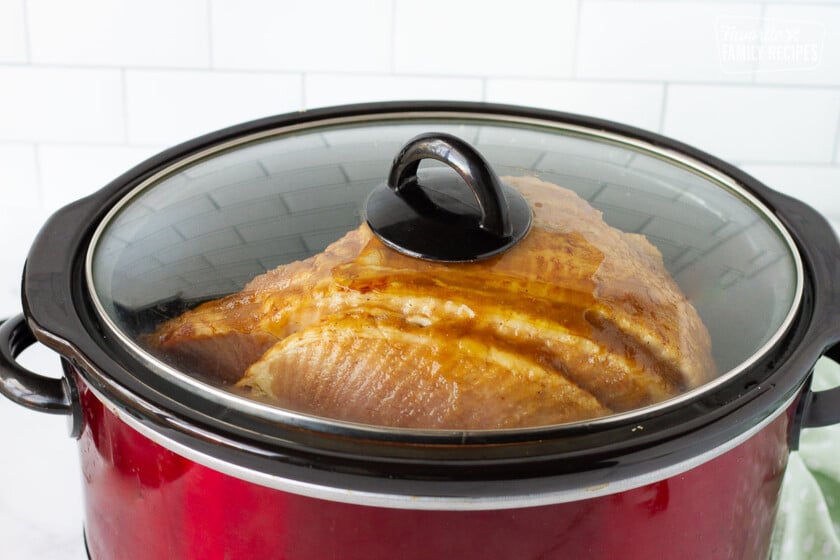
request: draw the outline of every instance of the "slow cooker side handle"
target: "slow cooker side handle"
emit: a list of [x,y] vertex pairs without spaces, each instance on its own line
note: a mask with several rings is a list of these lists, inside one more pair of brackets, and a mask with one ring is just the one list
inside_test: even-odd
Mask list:
[[840,283],[836,282],[840,274],[840,241],[834,229],[824,216],[802,201],[771,189],[733,167],[722,163],[721,168],[746,185],[768,205],[792,236],[806,268],[807,296],[803,303],[805,312],[801,314],[809,319],[806,330],[796,348],[793,359],[784,364],[784,368],[797,375],[805,372],[808,376],[791,427],[791,448],[796,450],[801,429],[840,424],[840,387],[818,391],[811,390],[811,381],[815,364],[819,358],[826,357],[840,364],[840,325],[836,319],[840,310]]
[[36,339],[23,314],[4,321],[0,328],[0,392],[9,399],[27,408],[38,411],[55,414],[74,415],[76,406],[74,396],[74,389],[66,377],[54,378],[37,374],[17,364],[16,357],[25,349],[35,343]]
[[[821,391],[807,391],[804,396],[807,400],[803,405],[802,428],[814,428],[823,427],[840,423],[840,387]],[[825,352],[824,356],[840,364],[840,344],[836,344]]]

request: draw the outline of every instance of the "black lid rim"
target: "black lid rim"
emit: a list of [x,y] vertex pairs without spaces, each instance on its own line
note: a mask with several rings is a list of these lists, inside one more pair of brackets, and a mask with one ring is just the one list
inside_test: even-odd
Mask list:
[[[279,127],[320,126],[329,119],[357,119],[364,121],[386,114],[437,116],[450,111],[461,116],[486,115],[532,119],[593,129],[634,139],[690,157],[731,178],[783,219],[786,211],[804,213],[813,226],[812,231],[797,231],[796,224],[785,224],[801,250],[809,273],[822,267],[812,265],[813,251],[804,250],[827,237],[831,230],[815,211],[776,193],[734,167],[686,145],[649,132],[598,119],[537,109],[478,103],[420,101],[353,105],[271,117],[225,129],[172,148],[134,168],[95,194],[60,211],[42,231],[31,252],[24,280],[23,293],[25,310],[40,339],[80,366],[80,374],[108,399],[142,417],[140,403],[150,403],[178,420],[177,438],[195,443],[201,440],[192,428],[212,431],[222,439],[241,442],[249,441],[260,448],[283,449],[285,454],[313,464],[333,461],[336,473],[342,471],[341,461],[382,459],[370,468],[378,472],[400,472],[405,478],[420,476],[431,462],[454,473],[475,462],[505,465],[526,472],[536,457],[544,456],[549,463],[562,460],[579,471],[602,466],[633,449],[649,449],[652,456],[670,445],[684,454],[701,452],[688,442],[674,446],[676,439],[702,432],[703,448],[747,430],[790,401],[804,383],[814,364],[839,334],[828,327],[827,314],[837,309],[819,309],[820,289],[826,279],[802,275],[804,299],[787,332],[743,371],[701,394],[688,395],[678,403],[594,422],[496,433],[407,433],[402,430],[395,433],[339,423],[336,430],[323,430],[323,419],[280,422],[225,409],[170,382],[144,373],[146,366],[114,339],[93,307],[85,281],[84,258],[96,227],[103,223],[106,213],[161,169],[206,149],[251,134],[262,134]],[[151,412],[142,421],[157,430],[173,431]],[[43,304],[44,294],[57,295],[58,307]],[[71,227],[71,233],[58,242],[55,233]],[[245,445],[241,454],[233,460],[249,462]],[[646,429],[629,434],[627,430],[641,423]],[[838,254],[836,239],[831,238],[831,253]]]
[[[284,410],[252,400],[204,383],[149,354],[111,320],[98,297],[92,274],[92,260],[99,238],[112,218],[135,197],[162,179],[195,162],[258,140],[303,129],[352,123],[382,122],[379,119],[403,119],[418,115],[428,118],[476,116],[499,123],[520,124],[538,124],[566,132],[587,133],[594,137],[619,142],[622,138],[608,131],[594,130],[575,125],[568,127],[567,123],[522,118],[503,114],[427,111],[421,113],[415,110],[410,114],[397,111],[382,114],[320,119],[290,127],[282,126],[249,134],[241,134],[229,142],[214,144],[207,149],[191,153],[172,164],[161,168],[130,190],[118,203],[113,205],[93,233],[86,256],[87,299],[93,302],[99,321],[122,348],[128,348],[144,369],[148,368],[184,389],[198,393],[218,403],[273,422],[280,422],[306,429],[319,430],[337,434],[378,439],[409,439],[428,442],[450,443],[474,439],[496,438],[521,440],[529,437],[540,438],[544,433],[556,430],[556,425],[504,430],[437,430],[399,429],[351,423]],[[798,284],[793,303],[776,335],[739,365],[710,382],[674,398],[639,409],[595,419],[564,424],[564,428],[572,429],[577,425],[592,431],[601,425],[619,424],[636,421],[666,409],[674,409],[722,386],[751,366],[784,336],[798,310],[802,292],[802,264],[795,246],[784,228],[766,207],[724,176],[719,174],[715,179],[733,190],[771,221],[787,242],[795,261]],[[716,172],[688,159],[682,158],[674,160],[710,175]],[[627,143],[639,149],[654,149],[647,143],[637,140]],[[653,154],[678,158],[678,153],[670,154],[658,148]]]

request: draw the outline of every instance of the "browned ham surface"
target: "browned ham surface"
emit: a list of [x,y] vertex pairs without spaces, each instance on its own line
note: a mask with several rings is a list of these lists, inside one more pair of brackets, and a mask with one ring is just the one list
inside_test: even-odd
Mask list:
[[643,236],[623,233],[605,224],[600,213],[572,192],[532,177],[504,179],[523,193],[534,211],[534,226],[512,251],[478,263],[443,264],[406,257],[382,245],[365,225],[349,233],[318,255],[274,269],[254,279],[241,292],[203,305],[159,326],[145,341],[153,351],[183,368],[232,383],[251,396],[297,411],[349,421],[392,426],[463,429],[507,428],[552,424],[601,416],[655,403],[702,384],[716,374],[708,334],[697,313],[664,268],[660,253]]

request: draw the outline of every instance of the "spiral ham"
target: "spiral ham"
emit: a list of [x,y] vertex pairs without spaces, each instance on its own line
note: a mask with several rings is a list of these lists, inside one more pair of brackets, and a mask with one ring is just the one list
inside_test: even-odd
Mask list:
[[491,429],[546,425],[602,416],[659,402],[703,383],[715,375],[709,336],[696,311],[666,271],[659,251],[641,235],[623,233],[605,224],[600,213],[572,192],[535,178],[504,178],[524,194],[534,212],[533,228],[514,249],[491,259],[474,263],[444,264],[413,259],[386,248],[365,225],[347,234],[316,256],[279,267],[254,279],[241,292],[202,305],[163,324],[144,340],[153,351],[184,369],[231,383],[250,396],[296,411],[353,422],[414,428]]

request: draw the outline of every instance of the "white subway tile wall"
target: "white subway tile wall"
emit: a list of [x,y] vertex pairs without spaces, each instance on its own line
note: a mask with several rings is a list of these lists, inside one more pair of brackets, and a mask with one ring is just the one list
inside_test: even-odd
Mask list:
[[61,142],[72,144],[96,142],[117,144],[125,142],[125,132],[126,128],[123,97],[122,70],[101,68],[42,67],[33,65],[0,66],[0,141]]
[[19,278],[27,248],[41,223],[58,207],[95,190],[140,161],[169,146],[205,132],[261,116],[337,104],[395,99],[454,99],[522,104],[598,116],[670,135],[737,164],[775,188],[804,199],[840,225],[840,21],[840,0],[703,0],[688,2],[665,0],[522,0],[518,2],[423,0],[178,0],[0,0],[0,221],[14,233],[0,240],[0,317],[19,312]]
[[27,51],[25,27],[24,0],[0,0],[0,63],[17,62],[25,62],[27,58]]
[[210,0],[211,14],[212,60],[215,68],[310,72],[340,71],[345,72],[390,72],[392,65],[391,47],[392,43],[393,2],[389,0],[355,0],[351,2],[336,0]]
[[591,0],[582,4],[578,43],[577,73],[579,77],[635,80],[690,81],[749,81],[751,76],[747,74],[726,74],[719,63],[716,28],[722,18],[736,17],[753,24],[751,31],[760,20],[761,6],[757,3],[723,2],[668,2],[656,1],[640,2]]
[[765,25],[768,41],[774,32],[785,33],[789,22],[797,22],[803,25],[798,30],[803,39],[812,40],[822,40],[823,44],[819,65],[791,71],[784,70],[774,67],[773,61],[767,60],[758,65],[758,71],[755,75],[757,83],[782,83],[837,86],[840,82],[840,3],[833,6],[817,5],[788,5],[784,4],[767,6],[765,12]]
[[41,191],[44,206],[51,208],[58,208],[85,196],[109,183],[113,179],[160,151],[164,147],[139,147],[123,145],[82,145],[44,144],[38,146],[37,152]]
[[[836,215],[840,214],[840,198],[836,195],[840,187],[840,167],[829,165],[821,165],[807,166],[803,165],[755,164],[745,164],[741,166],[745,171],[766,184],[770,185],[815,207],[823,209],[825,214]],[[824,211],[828,208],[829,212]]]
[[731,161],[756,161],[824,163],[832,161],[837,129],[837,116],[840,111],[840,91],[830,89],[776,88],[761,86],[697,85],[671,85],[668,89],[663,128],[664,133]]
[[208,6],[206,0],[143,0],[76,0],[69,2],[62,0],[26,0],[31,61],[35,64],[53,64],[87,66],[100,66],[205,68],[209,66]]
[[4,216],[7,212],[26,211],[38,211],[42,205],[42,196],[39,188],[38,165],[35,146],[30,144],[0,144],[0,196]]
[[484,82],[478,78],[406,76],[349,74],[308,74],[305,78],[305,107],[310,108],[348,103],[391,100],[444,99],[471,101],[483,101]]
[[574,65],[578,2],[574,0],[528,0],[517,2],[470,0],[454,2],[447,0],[399,1],[395,2],[393,38],[394,44],[394,72],[404,73],[484,76],[567,77],[572,76]]
[[526,80],[494,79],[487,79],[486,101],[526,105],[588,115],[630,124],[649,130],[657,131],[662,117],[663,99],[665,88],[662,84],[649,83],[605,82],[595,82],[583,80]]
[[302,107],[302,76],[298,74],[280,74],[202,70],[184,71],[160,70],[125,70],[125,118],[128,131],[127,138],[129,145],[173,145],[204,133],[245,121],[273,114],[295,111]]

